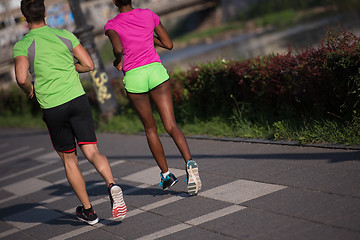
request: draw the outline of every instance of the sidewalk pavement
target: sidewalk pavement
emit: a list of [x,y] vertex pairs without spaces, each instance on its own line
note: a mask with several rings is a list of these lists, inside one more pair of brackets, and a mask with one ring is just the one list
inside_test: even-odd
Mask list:
[[119,134],[105,133],[98,134],[99,147],[103,153],[107,155],[117,182],[122,187],[129,212],[123,222],[116,222],[111,219],[110,205],[105,185],[90,163],[80,154],[79,164],[83,172],[93,206],[101,220],[94,226],[90,226],[76,220],[75,209],[79,203],[66,180],[62,164],[52,147],[47,130],[0,129],[0,239],[7,239],[217,239],[249,239],[254,240],[277,239],[360,240],[360,151],[355,146],[351,151],[340,146],[299,146],[295,143],[277,143],[259,141],[247,142],[243,139],[209,139],[201,136],[189,137],[188,142],[194,159],[198,163],[203,184],[203,190],[196,196],[190,197],[186,192],[184,163],[171,137],[161,136],[170,169],[179,178],[179,182],[170,190],[165,192],[158,188],[159,170],[148,148],[145,136],[141,135],[128,136]]

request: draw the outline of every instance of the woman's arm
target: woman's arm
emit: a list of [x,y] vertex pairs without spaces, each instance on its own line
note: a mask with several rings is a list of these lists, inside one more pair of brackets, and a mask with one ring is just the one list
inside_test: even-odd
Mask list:
[[168,34],[166,30],[163,26],[161,22],[158,25],[154,30],[158,37],[154,36],[154,43],[159,46],[170,50],[173,48],[173,43]]
[[82,73],[94,70],[94,64],[90,56],[84,47],[80,44],[78,44],[73,50],[74,57],[75,57],[79,62],[75,64],[75,68],[77,72]]
[[117,31],[115,31],[111,29],[107,29],[105,33],[108,37],[111,42],[113,49],[113,53],[115,57],[113,64],[119,71],[122,70],[122,64],[123,48],[121,43],[120,38],[116,32]]

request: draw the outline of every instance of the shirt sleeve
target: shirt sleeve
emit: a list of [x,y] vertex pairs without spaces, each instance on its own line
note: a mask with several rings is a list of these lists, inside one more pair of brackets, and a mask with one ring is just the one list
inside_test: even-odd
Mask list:
[[78,44],[79,46],[80,42],[74,34],[70,32],[68,32],[69,36],[69,39],[71,42],[74,49]]
[[115,28],[114,24],[112,20],[111,20],[107,21],[107,22],[104,27],[104,34],[107,30],[111,29],[114,30]]
[[24,56],[28,57],[28,52],[24,45],[25,44],[21,44],[23,43],[19,41],[19,42],[16,43],[13,48],[13,58],[16,58],[18,56]]
[[154,28],[158,26],[160,22],[160,19],[158,15],[151,11],[153,18],[154,24]]

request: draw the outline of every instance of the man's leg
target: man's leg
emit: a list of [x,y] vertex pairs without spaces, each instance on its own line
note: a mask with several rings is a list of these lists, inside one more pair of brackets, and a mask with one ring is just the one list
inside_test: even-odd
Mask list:
[[97,146],[97,144],[82,144],[84,145],[80,145],[80,150],[81,149],[84,155],[94,166],[103,178],[106,183],[107,187],[108,185],[109,187],[110,183],[115,183],[111,169],[108,160],[105,155],[102,154],[99,150]]
[[78,159],[75,151],[70,153],[58,152],[62,160],[64,165],[67,178],[69,182],[75,193],[85,209],[87,209],[91,208],[91,206],[89,198],[86,189],[85,181],[81,172],[78,165]]
[[100,152],[96,144],[81,144],[80,147],[84,155],[93,165],[99,173],[103,178],[106,183],[108,190],[112,209],[112,213],[114,220],[120,221],[125,218],[127,212],[127,208],[123,198],[122,189],[117,185],[115,183],[111,169],[108,160],[105,155]]

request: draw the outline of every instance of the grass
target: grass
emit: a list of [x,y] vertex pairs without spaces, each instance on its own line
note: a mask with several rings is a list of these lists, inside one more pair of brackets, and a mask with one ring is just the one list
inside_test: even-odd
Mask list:
[[[284,120],[273,123],[262,121],[256,121],[225,119],[218,117],[205,121],[196,119],[192,122],[183,123],[179,126],[186,136],[199,135],[206,135],[212,137],[244,138],[255,139],[267,139],[277,141],[281,140],[290,141],[297,141],[301,143],[324,143],[343,144],[351,146],[360,146],[360,119],[356,118],[352,123],[344,123],[327,120],[315,120],[304,123],[300,123],[295,120]],[[128,135],[143,132],[143,126],[137,115],[131,111],[117,116],[107,122],[99,122],[97,128],[97,132],[108,132],[124,134]],[[40,116],[28,115],[22,116],[16,115],[0,116],[0,127],[17,128],[38,128],[45,129],[46,127]],[[162,125],[159,115],[155,112],[154,116],[158,127],[159,134],[166,133]]]
[[[309,120],[306,122],[301,122],[294,120],[284,120],[276,122],[272,122],[263,120],[253,121],[247,120],[245,115],[240,118],[225,119],[220,117],[216,117],[205,121],[204,120],[196,119],[190,122],[181,123],[180,127],[186,136],[195,135],[205,135],[217,137],[231,137],[265,139],[294,141],[298,141],[302,143],[319,143],[323,142],[352,145],[360,145],[360,118],[355,118],[353,122],[348,123],[326,120]],[[257,27],[272,26],[280,28],[288,27],[303,21],[330,14],[325,12],[320,14],[312,9],[301,12],[296,12],[290,9],[286,9],[281,11],[267,14],[261,17],[249,20]],[[125,134],[135,134],[143,131],[143,125],[134,111],[129,110],[120,115],[116,116],[107,122],[101,122],[95,112],[94,116],[98,132],[111,132]],[[175,44],[186,45],[209,38],[221,37],[227,34],[246,30],[246,24],[243,20],[224,24],[219,26],[192,32],[174,39]],[[41,114],[36,115],[26,114],[24,115],[4,114],[0,116],[0,127],[21,128],[47,128],[42,120]],[[104,64],[112,64],[113,58],[111,45],[108,40],[99,51]],[[159,134],[165,133],[159,115],[155,114]]]
[[203,30],[199,30],[188,33],[176,38],[174,38],[174,42],[180,44],[189,44],[197,40],[198,39],[205,39],[227,34],[227,33],[236,31],[239,32],[239,31],[244,29],[244,23],[239,21],[240,22],[232,22],[226,23],[222,25],[204,29]]
[[45,124],[42,120],[42,118],[40,114],[35,116],[30,114],[20,115],[6,114],[8,115],[1,115],[0,118],[0,127],[13,128],[44,128],[45,130],[46,126]]
[[297,22],[301,19],[298,13],[291,9],[287,9],[279,12],[270,13],[263,16],[255,19],[255,25],[258,26],[262,27],[266,26],[271,25],[278,27],[284,27]]

